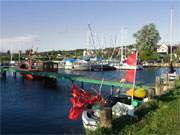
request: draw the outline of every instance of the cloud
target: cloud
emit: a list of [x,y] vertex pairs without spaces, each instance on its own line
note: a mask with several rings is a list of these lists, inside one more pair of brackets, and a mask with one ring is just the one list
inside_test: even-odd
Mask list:
[[2,38],[0,39],[0,43],[3,43],[1,44],[6,43],[11,43],[15,44],[21,42],[30,43],[34,41],[38,40],[38,36],[36,35],[25,35],[27,36],[22,36],[7,38]]
[[6,52],[7,50],[16,51],[21,50],[25,50],[31,47],[35,47],[40,43],[37,43],[41,40],[39,40],[39,36],[37,35],[26,35],[22,36],[13,37],[5,38],[0,38],[0,42],[1,50],[2,51]]

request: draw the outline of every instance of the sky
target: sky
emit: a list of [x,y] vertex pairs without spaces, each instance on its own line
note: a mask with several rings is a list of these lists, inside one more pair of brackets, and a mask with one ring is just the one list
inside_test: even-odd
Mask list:
[[[143,26],[150,23],[154,23],[159,31],[162,41],[169,42],[170,10],[173,6],[173,42],[180,42],[180,0],[176,0],[172,1],[168,0],[129,0],[105,1],[91,0],[87,1],[83,0],[79,1],[78,0],[72,1],[48,0],[0,0],[1,9],[0,14],[1,19],[0,24],[1,28],[0,41],[1,45],[0,50],[5,52],[8,50],[16,51],[20,49],[23,50],[27,49],[31,47],[38,48],[38,51],[59,50],[69,50],[83,48],[90,48],[96,46],[93,48],[101,48],[131,44],[135,42],[132,34],[136,32]],[[90,24],[95,45],[92,44],[92,39],[89,31],[88,24]],[[121,30],[124,29],[124,32]]]

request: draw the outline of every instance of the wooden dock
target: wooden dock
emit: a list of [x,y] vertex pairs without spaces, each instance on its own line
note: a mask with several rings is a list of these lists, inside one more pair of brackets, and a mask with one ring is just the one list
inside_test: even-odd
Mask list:
[[[59,80],[65,80],[63,79],[69,80],[73,82],[89,83],[90,84],[100,85],[102,82],[102,77],[101,79],[97,79],[89,78],[85,76],[81,75],[68,74],[62,73],[45,72],[29,71],[23,71],[13,67],[6,68],[4,67],[0,67],[0,73],[3,74],[6,72],[12,72],[16,74],[17,73],[21,73],[32,74],[32,75],[45,77],[52,78]],[[105,80],[103,81],[103,85],[113,87],[132,88],[132,84],[124,83],[120,83],[119,81]],[[145,89],[149,89],[149,87],[144,85],[140,86],[143,87]],[[138,86],[135,87],[138,88]]]

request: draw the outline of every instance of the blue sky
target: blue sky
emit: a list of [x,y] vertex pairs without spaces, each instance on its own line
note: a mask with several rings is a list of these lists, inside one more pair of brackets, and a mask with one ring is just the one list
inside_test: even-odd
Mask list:
[[[37,47],[39,51],[62,49],[68,50],[72,49],[81,48],[88,48],[87,39],[88,23],[90,23],[92,28],[94,32],[96,32],[101,43],[102,44],[104,43],[103,39],[107,40],[106,41],[106,45],[102,45],[108,47],[113,46],[110,42],[116,35],[120,35],[122,26],[127,29],[127,37],[125,42],[128,44],[135,42],[135,40],[132,35],[144,25],[150,23],[154,23],[159,31],[163,41],[169,41],[169,32],[170,12],[170,8],[173,7],[174,11],[174,41],[180,41],[180,19],[180,1],[169,1],[165,0],[157,1],[153,0],[145,1],[85,1],[61,1],[55,0],[47,1],[41,0],[37,1],[19,0],[9,0],[3,1],[1,0],[1,22],[0,20],[1,28],[1,50],[5,51],[5,50],[10,48],[14,50],[20,49],[24,49],[28,48],[32,46]],[[117,45],[120,45],[119,40]]]

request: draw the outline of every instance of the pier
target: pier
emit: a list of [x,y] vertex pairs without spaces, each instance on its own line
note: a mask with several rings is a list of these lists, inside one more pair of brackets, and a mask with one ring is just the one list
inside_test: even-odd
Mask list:
[[[17,69],[19,68],[11,67],[7,68],[3,67],[0,67],[0,72],[1,76],[6,77],[6,72],[13,72],[13,73],[16,77],[16,73],[21,73],[32,74],[32,75],[45,77],[52,78],[59,80],[65,80],[63,79],[70,80],[72,82],[81,82],[82,87],[83,86],[85,82],[86,83],[92,84],[99,85],[102,83],[102,79],[97,79],[89,78],[85,76],[81,75],[68,74],[62,73],[45,72],[29,71],[24,71]],[[120,83],[119,81],[105,80],[104,80],[102,85],[111,87],[113,87],[111,88],[116,87],[131,88],[132,86],[132,84],[124,83]],[[142,87],[147,90],[148,88],[149,90],[149,86],[142,85],[141,87]],[[135,87],[138,88],[138,86]]]

